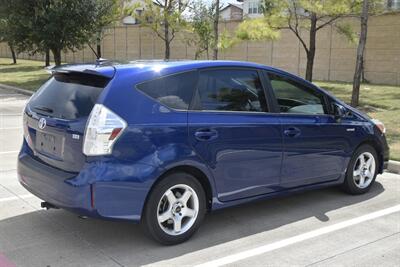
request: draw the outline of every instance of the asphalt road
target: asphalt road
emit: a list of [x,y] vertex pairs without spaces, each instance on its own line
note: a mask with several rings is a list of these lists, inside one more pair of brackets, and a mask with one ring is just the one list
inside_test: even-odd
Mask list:
[[253,203],[209,214],[199,232],[189,241],[181,245],[169,247],[162,246],[145,237],[139,225],[126,222],[116,222],[93,219],[82,219],[66,211],[60,210],[41,210],[40,200],[30,194],[18,184],[16,172],[16,156],[22,140],[21,112],[27,97],[0,89],[0,267],[21,266],[137,266],[141,265],[184,266],[198,265],[203,266],[343,266],[400,266],[400,176],[386,173],[378,177],[377,182],[369,193],[361,196],[349,196],[334,188],[308,192],[261,202]]

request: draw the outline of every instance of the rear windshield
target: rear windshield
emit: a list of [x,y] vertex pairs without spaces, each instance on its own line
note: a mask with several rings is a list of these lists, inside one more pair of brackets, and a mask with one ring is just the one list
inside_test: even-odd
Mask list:
[[100,94],[109,81],[109,79],[105,77],[82,73],[57,73],[45,83],[33,97],[29,103],[30,109],[37,113],[53,117],[64,119],[75,119],[88,116],[90,113]]

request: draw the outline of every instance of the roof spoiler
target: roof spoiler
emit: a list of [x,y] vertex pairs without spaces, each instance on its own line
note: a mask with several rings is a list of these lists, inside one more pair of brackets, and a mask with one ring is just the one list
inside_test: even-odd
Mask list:
[[[52,75],[56,73],[82,73],[94,75],[99,76],[101,76],[112,79],[115,75],[116,69],[110,61],[105,59],[98,59],[95,64],[64,64],[60,66],[55,66],[53,65],[45,68],[48,73]],[[107,66],[113,69],[106,71],[98,71],[100,66],[101,67],[107,67]]]

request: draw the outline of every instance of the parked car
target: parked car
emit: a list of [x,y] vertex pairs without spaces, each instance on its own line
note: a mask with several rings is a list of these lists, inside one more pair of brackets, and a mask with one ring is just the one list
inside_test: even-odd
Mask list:
[[102,62],[97,65],[71,65],[55,69],[51,77],[27,103],[23,114],[24,140],[18,159],[19,182],[29,191],[43,200],[43,207],[58,207],[88,216],[141,222],[150,235],[163,244],[176,244],[187,240],[199,227],[207,212],[255,200],[268,198],[296,191],[339,185],[349,194],[364,194],[371,188],[378,173],[382,173],[388,162],[389,153],[383,124],[352,108],[317,86],[289,73],[274,68],[247,62],[219,61],[153,61],[118,64]]

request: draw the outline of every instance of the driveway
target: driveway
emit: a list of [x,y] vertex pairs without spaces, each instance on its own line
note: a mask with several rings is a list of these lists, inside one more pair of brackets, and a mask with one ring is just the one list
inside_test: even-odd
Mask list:
[[400,175],[386,173],[377,177],[377,182],[369,193],[359,196],[349,196],[334,188],[308,192],[245,205],[216,212],[207,216],[203,225],[194,237],[186,243],[176,246],[164,247],[147,238],[139,225],[127,222],[104,221],[95,219],[83,219],[64,210],[44,210],[40,208],[40,200],[29,193],[17,182],[16,165],[17,152],[22,140],[21,111],[28,97],[0,89],[0,267],[21,266],[138,266],[144,265],[165,266],[197,265],[206,266],[347,266],[400,266]]

